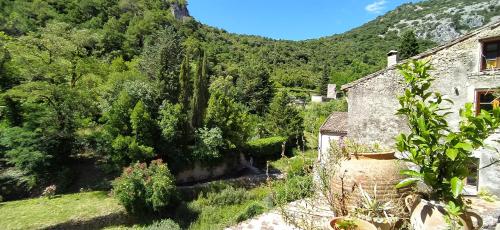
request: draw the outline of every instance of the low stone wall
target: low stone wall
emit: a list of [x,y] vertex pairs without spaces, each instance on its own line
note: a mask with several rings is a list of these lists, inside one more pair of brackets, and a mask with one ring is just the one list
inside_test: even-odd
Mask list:
[[219,161],[215,164],[209,165],[203,164],[200,162],[195,162],[192,168],[180,172],[175,175],[177,184],[182,184],[189,183],[200,182],[212,179],[216,179],[231,173],[234,173],[244,169],[249,164],[245,157],[241,153],[239,156],[227,157],[224,159]]
[[239,187],[249,189],[257,187],[263,184],[268,180],[279,180],[284,179],[283,174],[279,173],[275,173],[277,174],[272,174],[268,175],[264,174],[247,176],[217,181],[213,182],[201,183],[196,185],[190,186],[180,186],[176,188],[184,200],[192,200],[198,197],[201,192],[208,192],[212,186],[216,186],[218,182],[230,185],[234,187]]

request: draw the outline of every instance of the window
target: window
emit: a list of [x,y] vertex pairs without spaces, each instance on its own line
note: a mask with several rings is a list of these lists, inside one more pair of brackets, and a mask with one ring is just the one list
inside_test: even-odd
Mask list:
[[495,40],[497,41],[484,42],[483,44],[482,57],[482,70],[488,70],[499,69],[500,67],[500,40]]
[[499,106],[500,100],[498,97],[499,90],[480,90],[476,92],[475,106],[476,114],[479,114],[481,110],[485,110],[489,111],[493,110],[494,107]]

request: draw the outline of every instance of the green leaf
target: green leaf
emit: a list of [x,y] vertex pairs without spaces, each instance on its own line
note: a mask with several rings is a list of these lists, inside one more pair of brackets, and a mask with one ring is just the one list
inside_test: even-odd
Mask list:
[[401,182],[396,185],[396,187],[397,189],[409,186],[421,180],[420,178],[408,178],[401,181]]
[[457,144],[453,147],[462,149],[464,150],[467,151],[473,151],[473,147],[468,143],[462,142]]
[[422,174],[416,171],[412,170],[401,170],[400,174],[410,176],[414,178],[422,178],[423,176]]
[[427,126],[426,126],[424,117],[422,116],[421,115],[418,119],[418,126],[421,131],[425,131],[427,130]]
[[462,180],[457,177],[453,177],[450,182],[451,184],[451,191],[452,193],[454,198],[457,198],[462,192],[464,187],[464,183],[463,180]]
[[458,154],[458,150],[453,148],[450,148],[446,150],[446,154],[450,160],[451,159],[453,161],[455,160]]

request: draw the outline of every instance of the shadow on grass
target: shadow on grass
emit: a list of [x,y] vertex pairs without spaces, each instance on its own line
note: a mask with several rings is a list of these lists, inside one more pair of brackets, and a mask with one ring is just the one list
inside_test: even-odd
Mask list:
[[175,221],[175,222],[179,224],[182,229],[188,229],[191,224],[197,220],[200,214],[199,210],[194,210],[188,206],[187,202],[183,202],[179,204],[174,212],[174,215],[170,217]]
[[[179,225],[183,229],[187,229],[192,223],[196,221],[199,215],[199,212],[191,209],[186,202],[180,202],[171,206],[163,211],[159,213],[153,214],[138,214],[134,215],[128,214],[128,222],[121,226],[131,227],[134,226],[146,227],[165,219],[171,219]],[[119,226],[118,224],[113,226]]]

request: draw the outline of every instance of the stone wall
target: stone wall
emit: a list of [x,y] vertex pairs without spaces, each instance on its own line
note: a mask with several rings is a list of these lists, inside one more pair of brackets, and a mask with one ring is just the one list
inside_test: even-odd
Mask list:
[[360,143],[369,144],[376,142],[380,142],[381,144],[390,145],[394,143],[394,137],[400,132],[405,130],[405,119],[395,116],[396,109],[400,106],[396,97],[404,91],[401,83],[402,79],[396,74],[396,70],[392,69],[374,78],[370,79],[369,81],[363,82],[349,89],[348,94],[348,137],[355,140]]
[[319,145],[318,154],[318,162],[319,162],[323,163],[326,156],[328,156],[328,152],[330,149],[331,142],[334,141],[339,142],[339,141],[344,135],[332,133],[328,134],[327,132],[326,134],[320,133],[319,136],[319,140],[318,147]]
[[176,181],[177,184],[191,183],[209,180],[216,179],[229,174],[237,172],[246,168],[249,164],[248,162],[242,154],[237,157],[227,157],[213,165],[209,165],[203,164],[199,162],[195,162],[192,168],[184,170],[180,172],[175,175]]
[[[476,90],[483,89],[500,88],[500,71],[492,72],[480,72],[481,40],[494,37],[500,37],[500,28],[497,24],[463,38],[458,42],[445,45],[443,49],[432,50],[416,57],[430,62],[434,68],[430,74],[436,78],[431,90],[440,92],[446,98],[453,100],[455,104],[448,104],[452,113],[448,118],[448,122],[456,130],[460,120],[459,111],[467,103],[474,103]],[[408,131],[407,125],[404,118],[394,115],[399,107],[397,97],[404,91],[403,78],[393,66],[361,80],[344,90],[347,90],[349,109],[348,136],[362,143],[369,144],[377,142],[388,147],[393,147],[395,142],[394,138],[397,134]],[[496,165],[480,173],[480,186],[486,186],[500,196],[500,189],[498,177],[500,166]],[[496,144],[496,150],[478,150],[477,156],[482,159],[481,164],[486,164],[485,158],[498,157],[500,146]]]

